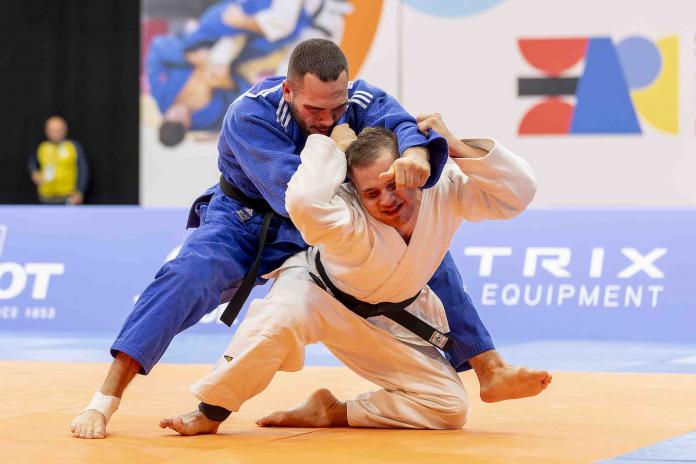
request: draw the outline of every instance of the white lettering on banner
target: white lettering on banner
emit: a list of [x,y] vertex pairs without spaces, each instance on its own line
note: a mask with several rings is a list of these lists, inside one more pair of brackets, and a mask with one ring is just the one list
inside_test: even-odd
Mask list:
[[620,287],[619,285],[608,285],[605,287],[604,298],[604,306],[609,308],[618,307],[618,302],[617,300]]
[[580,306],[588,306],[592,307],[598,305],[599,299],[600,289],[598,285],[593,286],[591,292],[588,292],[587,287],[583,285],[580,289],[580,294],[578,304]]
[[663,291],[664,291],[664,287],[662,286],[648,286],[648,292],[649,290],[652,294],[652,307],[656,307],[657,305],[658,294]]
[[54,275],[61,275],[64,273],[65,267],[63,263],[27,263],[25,267],[27,274],[31,274],[35,275],[34,285],[32,291],[32,298],[38,300],[42,300],[46,299],[48,292],[50,277]]
[[618,278],[630,278],[642,270],[652,278],[655,279],[660,279],[664,278],[664,274],[656,267],[654,266],[653,262],[668,252],[666,248],[657,248],[653,250],[646,256],[642,256],[638,251],[633,248],[624,248],[620,251],[633,262],[633,263],[618,274]]
[[[590,287],[583,285],[562,284],[557,286],[552,284],[546,285],[539,284],[535,285],[510,283],[502,285],[498,283],[487,282],[483,284],[481,302],[482,306],[517,306],[520,302],[529,307],[541,306],[542,300],[545,306],[555,306],[560,307],[574,305],[581,307],[598,307],[615,308],[622,306],[626,308],[633,307],[637,308],[644,307],[657,308],[659,294],[664,291],[664,286],[625,286],[614,284],[604,286],[596,285]],[[644,297],[647,292],[652,296],[648,299]],[[524,296],[520,300],[520,295]]]
[[13,262],[0,263],[0,282],[4,281],[6,275],[10,277],[6,287],[0,286],[0,300],[5,300],[14,298],[20,295],[26,288],[30,275],[35,276],[31,295],[32,299],[39,300],[43,300],[47,298],[51,276],[60,275],[64,274],[65,266],[61,263],[26,263],[23,267],[21,264]]
[[6,263],[0,263],[0,283],[6,274],[10,275],[9,285],[5,288],[0,288],[0,299],[9,299],[14,298],[20,294],[25,288],[27,281],[27,274],[22,266],[17,263],[8,262]]
[[[662,285],[643,285],[621,284],[614,282],[590,285],[586,282],[569,282],[568,279],[573,276],[570,269],[573,256],[572,248],[567,247],[527,247],[523,252],[522,277],[529,279],[540,276],[539,269],[543,269],[542,273],[565,281],[561,284],[534,284],[490,282],[484,282],[481,291],[481,306],[518,306],[535,307],[542,306],[553,307],[608,308],[656,308],[659,302],[659,298],[666,288]],[[641,274],[648,278],[656,280],[665,279],[665,274],[658,266],[657,261],[668,252],[667,248],[659,247],[644,253],[635,248],[623,247],[613,253],[623,259],[627,258],[629,262],[623,269],[615,274],[615,278],[624,282]],[[500,246],[474,246],[464,248],[464,256],[479,257],[478,277],[492,277],[495,257],[504,260],[497,266],[504,264],[511,265],[510,257],[515,256],[513,248]],[[584,278],[596,280],[603,277],[605,273],[605,261],[607,250],[601,247],[591,248],[589,264]],[[578,271],[574,269],[575,276],[579,278]]]
[[571,298],[575,295],[576,291],[573,285],[566,284],[562,284],[559,288],[557,300],[557,305],[562,306],[564,301]]
[[5,239],[7,235],[7,226],[5,225],[0,225],[0,255],[1,257],[4,247]]
[[524,297],[524,301],[525,305],[530,306],[534,306],[538,305],[541,300],[542,296],[541,285],[537,285],[536,288],[536,292],[534,298],[531,298],[530,293],[533,286],[525,286]]
[[598,278],[602,276],[603,267],[605,252],[604,248],[594,248],[592,251],[590,267],[589,276],[593,278]]
[[[31,298],[35,300],[45,300],[48,295],[50,281],[52,276],[63,275],[66,266],[62,263],[51,263],[31,262],[23,265],[15,262],[0,262],[0,300],[7,300],[18,297],[25,290],[30,276],[34,276],[34,280],[31,293]],[[8,229],[6,225],[0,225],[0,255],[1,255],[5,244],[8,233]],[[55,312],[55,309],[51,308]]]
[[493,259],[497,256],[510,256],[512,253],[512,247],[465,247],[464,254],[468,256],[479,256],[481,257],[479,269],[479,276],[490,276],[492,273]]
[[570,248],[560,247],[529,247],[526,251],[523,274],[526,277],[534,277],[536,274],[537,258],[547,256],[551,258],[542,259],[541,266],[554,276],[565,278],[570,277],[570,273],[565,268],[570,264],[571,256],[571,252]]
[[16,306],[0,306],[0,319],[17,319],[17,317],[19,312],[19,308]]
[[[535,277],[537,273],[537,264],[541,257],[541,266],[554,277],[565,278],[570,277],[571,273],[566,269],[570,264],[572,256],[572,250],[567,247],[527,247],[525,253],[523,268],[523,277]],[[618,278],[625,279],[632,277],[642,271],[653,279],[664,279],[664,273],[653,263],[668,252],[666,248],[655,248],[644,256],[634,248],[622,248],[621,253],[632,263],[616,275]],[[493,262],[495,257],[508,257],[513,255],[513,247],[464,247],[465,256],[480,257],[478,276],[483,277],[491,277],[493,269]],[[590,278],[598,278],[603,275],[605,256],[605,248],[592,248],[590,266],[588,274]]]
[[481,301],[484,306],[488,306],[495,305],[495,295],[498,288],[498,284],[492,283],[487,283],[483,285],[482,293],[482,297]]
[[517,305],[519,301],[520,292],[519,286],[506,286],[503,290],[502,294],[502,298],[503,302],[506,306],[510,306]]
[[25,319],[40,320],[52,320],[56,318],[56,310],[54,307],[38,306],[31,306],[25,308]]

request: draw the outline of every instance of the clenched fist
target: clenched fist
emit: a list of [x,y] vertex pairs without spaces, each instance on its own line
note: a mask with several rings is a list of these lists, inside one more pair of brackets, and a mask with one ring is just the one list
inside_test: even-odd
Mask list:
[[337,146],[341,151],[345,152],[347,148],[357,137],[354,131],[346,124],[342,124],[334,127],[331,133],[331,139],[335,142]]
[[379,176],[381,181],[386,182],[394,180],[397,188],[419,188],[425,185],[430,175],[430,169],[429,156],[427,150],[423,147],[411,147],[405,151],[402,157],[395,160],[390,167],[390,169]]
[[439,113],[430,113],[428,114],[420,114],[417,118],[418,128],[420,132],[427,136],[429,136],[430,129],[433,129],[444,137],[450,145],[456,139],[447,127]]

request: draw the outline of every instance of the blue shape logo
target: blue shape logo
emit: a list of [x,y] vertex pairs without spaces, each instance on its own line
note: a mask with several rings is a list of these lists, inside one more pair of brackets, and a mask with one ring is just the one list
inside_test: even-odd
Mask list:
[[406,4],[420,11],[430,15],[444,17],[462,17],[476,14],[492,8],[503,2],[505,0],[401,0]]

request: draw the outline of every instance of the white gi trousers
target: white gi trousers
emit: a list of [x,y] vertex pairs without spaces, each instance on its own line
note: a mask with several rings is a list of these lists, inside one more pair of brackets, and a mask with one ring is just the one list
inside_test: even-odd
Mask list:
[[231,360],[221,357],[213,371],[191,386],[191,392],[203,402],[237,412],[244,402],[265,389],[277,371],[299,371],[304,365],[305,345],[321,342],[341,361],[360,376],[378,385],[380,390],[364,393],[347,402],[348,424],[354,427],[438,429],[460,429],[466,421],[469,406],[466,392],[458,375],[436,347],[408,344],[352,312],[313,282],[305,266],[283,268],[267,296],[253,301],[244,320],[237,330],[225,353]]

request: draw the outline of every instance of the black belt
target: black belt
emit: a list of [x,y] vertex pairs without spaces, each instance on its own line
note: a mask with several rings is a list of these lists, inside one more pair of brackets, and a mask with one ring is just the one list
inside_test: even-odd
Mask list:
[[364,318],[380,315],[387,317],[443,351],[447,351],[453,346],[453,340],[445,334],[439,331],[404,309],[415,301],[421,292],[408,299],[400,302],[383,302],[376,304],[372,304],[361,301],[351,295],[341,291],[331,282],[321,262],[320,253],[317,252],[315,263],[321,279],[310,272],[310,276],[321,288],[330,293],[340,302],[349,309]]
[[220,178],[220,188],[224,194],[256,212],[265,214],[259,237],[258,251],[255,260],[251,269],[244,278],[241,285],[221,315],[220,320],[228,326],[231,326],[241,310],[255,284],[261,261],[262,254],[267,238],[270,223],[275,213],[268,203],[262,199],[253,199],[248,197],[242,192],[228,182],[222,175]]

